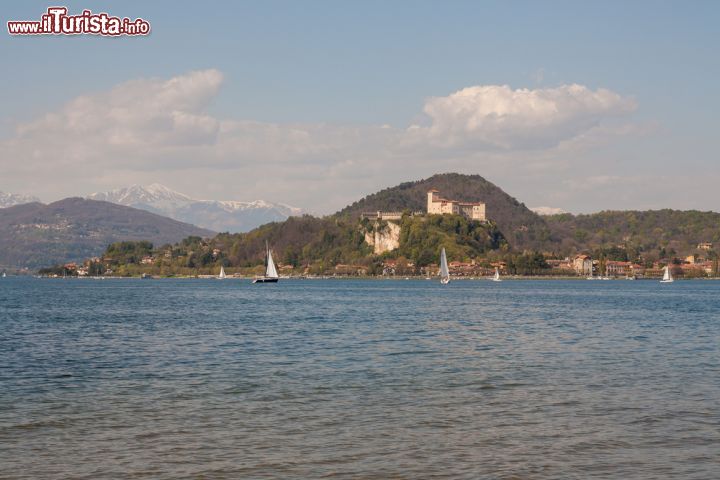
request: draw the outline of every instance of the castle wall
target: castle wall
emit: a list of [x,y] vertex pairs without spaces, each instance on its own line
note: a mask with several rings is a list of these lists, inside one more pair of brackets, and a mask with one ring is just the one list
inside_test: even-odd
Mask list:
[[486,207],[484,203],[464,203],[456,201],[441,199],[438,195],[437,191],[432,190],[428,192],[427,214],[460,214],[470,219],[484,221],[487,219],[486,214]]

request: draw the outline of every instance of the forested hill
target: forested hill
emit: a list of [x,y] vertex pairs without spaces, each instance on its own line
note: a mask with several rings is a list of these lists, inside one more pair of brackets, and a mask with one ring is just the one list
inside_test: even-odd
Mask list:
[[337,217],[356,218],[363,212],[383,211],[425,211],[427,203],[427,191],[433,188],[438,189],[443,197],[462,201],[486,203],[486,212],[489,219],[495,222],[511,246],[516,249],[525,249],[530,248],[543,249],[548,247],[550,240],[550,232],[543,218],[531,211],[526,206],[480,175],[466,175],[454,173],[436,174],[424,180],[402,183],[396,186],[371,194],[336,213]]
[[543,217],[553,232],[553,237],[561,239],[555,250],[566,252],[579,251],[590,251],[604,247],[621,245],[633,251],[648,252],[655,251],[662,257],[661,250],[673,251],[680,255],[687,255],[694,252],[700,242],[711,242],[717,246],[720,242],[720,213],[664,209],[645,211],[604,211],[596,213],[579,215],[565,214]]
[[101,254],[108,244],[123,240],[148,240],[156,244],[173,243],[191,235],[212,236],[214,232],[141,210],[101,201],[86,200],[79,198],[69,198],[46,205],[36,202],[0,209],[0,267],[26,267],[31,268],[77,260]]

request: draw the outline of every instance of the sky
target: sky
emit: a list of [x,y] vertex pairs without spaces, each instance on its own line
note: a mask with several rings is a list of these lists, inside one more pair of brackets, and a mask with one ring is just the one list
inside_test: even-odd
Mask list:
[[72,15],[88,10],[150,21],[152,32],[147,37],[23,36],[0,35],[0,191],[35,195],[47,202],[137,184],[159,183],[197,198],[246,201],[258,199],[285,203],[325,215],[380,189],[447,171],[482,175],[530,207],[549,207],[577,213],[614,209],[692,209],[720,211],[720,174],[719,149],[720,2],[429,1],[97,2],[22,2],[1,5],[2,20],[38,20],[50,5],[66,5]]

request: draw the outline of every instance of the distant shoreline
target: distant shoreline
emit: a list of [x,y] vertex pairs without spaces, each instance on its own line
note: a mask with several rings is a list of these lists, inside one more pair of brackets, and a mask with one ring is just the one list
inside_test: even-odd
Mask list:
[[[239,277],[229,276],[224,279],[220,279],[214,276],[153,276],[144,278],[140,276],[102,276],[98,277],[80,276],[57,277],[30,275],[16,275],[13,277],[19,277],[56,280],[167,280],[175,279],[180,280],[226,280],[230,281],[237,280],[252,280],[254,276],[245,276]],[[405,277],[397,276],[392,277],[374,276],[295,276],[297,277],[280,278],[281,281],[288,280],[350,280],[405,281],[415,280],[432,281],[439,281],[438,277],[409,276]],[[513,276],[503,276],[501,281],[525,281],[529,280],[558,281],[588,281],[586,277],[564,276]],[[596,282],[613,281],[659,281],[661,277],[631,279],[623,278],[610,278],[606,280],[592,279]],[[491,281],[493,277],[451,277],[451,281]],[[720,280],[720,277],[695,277],[691,278],[676,278],[675,281],[707,281]]]

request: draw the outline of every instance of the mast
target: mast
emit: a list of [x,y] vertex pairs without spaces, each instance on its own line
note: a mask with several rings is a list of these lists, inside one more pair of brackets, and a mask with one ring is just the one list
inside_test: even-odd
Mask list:
[[269,278],[278,278],[278,274],[276,268],[272,259],[271,251],[268,246],[266,241],[266,271],[265,276]]

